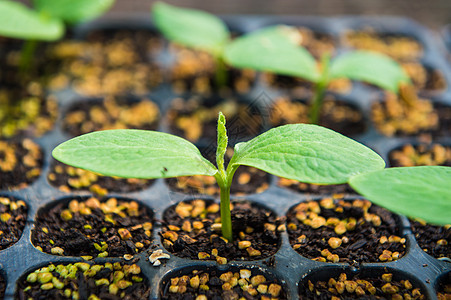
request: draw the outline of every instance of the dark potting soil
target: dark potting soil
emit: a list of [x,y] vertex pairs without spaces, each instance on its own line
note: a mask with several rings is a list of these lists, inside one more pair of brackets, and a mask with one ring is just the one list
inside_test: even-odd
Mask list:
[[24,139],[15,141],[0,140],[0,189],[5,190],[25,188],[40,176],[43,162],[42,153],[40,147],[30,139]]
[[201,97],[193,96],[186,100],[179,98],[174,99],[172,103],[171,108],[168,112],[168,116],[169,126],[171,133],[185,138],[194,143],[203,140],[209,145],[215,144],[217,139],[217,118],[220,111],[225,115],[227,120],[226,125],[227,133],[229,137],[229,144],[233,145],[237,142],[259,135],[263,130],[263,117],[256,105],[241,103],[235,99],[228,99],[224,101],[218,96]]
[[3,196],[0,195],[0,250],[6,249],[8,247],[17,242],[20,238],[24,229],[27,217],[27,207],[24,201],[15,199],[16,198]]
[[86,133],[98,130],[117,129],[126,129],[131,128],[135,129],[154,130],[158,129],[158,122],[160,116],[158,106],[150,100],[145,98],[141,100],[121,97],[107,97],[102,101],[84,101],[73,105],[64,116],[63,130],[73,136],[77,136]]
[[245,299],[249,300],[266,299],[287,299],[287,295],[277,280],[271,279],[264,275],[254,270],[244,269],[234,271],[222,272],[214,270],[210,271],[195,270],[185,275],[170,278],[166,284],[162,287],[160,298],[166,300],[205,300],[209,299],[218,300],[225,299],[229,300],[234,299]]
[[323,198],[322,200],[302,202],[291,209],[287,215],[287,229],[292,247],[301,255],[317,261],[328,262],[344,262],[357,266],[363,262],[387,262],[399,259],[405,254],[406,246],[406,239],[398,236],[398,230],[395,218],[389,211],[371,204],[368,200],[356,199],[352,201],[346,201],[341,199]]
[[[342,101],[331,99],[331,97],[326,96],[319,119],[319,125],[329,128],[347,136],[351,136],[364,133],[366,127],[362,113],[355,107]],[[305,101],[293,99],[285,97],[281,97],[275,101],[271,108],[270,119],[273,126],[296,123],[309,123],[308,114],[309,116],[309,107]]]
[[6,284],[5,280],[1,274],[0,275],[0,299],[4,299],[4,296],[6,288]]
[[437,289],[437,296],[438,300],[449,300],[451,297],[451,272],[449,272],[441,278]]
[[451,225],[440,226],[430,225],[422,221],[410,220],[412,230],[419,245],[426,253],[436,258],[447,258],[451,261]]
[[283,178],[279,178],[278,182],[278,186],[292,190],[292,191],[307,194],[317,194],[315,195],[322,194],[332,195],[339,194],[357,194],[348,184],[332,185],[323,185],[311,184],[300,182],[296,180],[289,179]]
[[50,253],[55,255],[74,256],[108,257],[129,257],[146,249],[150,244],[152,228],[152,213],[149,209],[135,201],[128,201],[124,199],[111,198],[98,200],[97,198],[74,198],[63,201],[51,207],[45,208],[38,212],[35,227],[32,231],[31,238],[33,245],[43,252]]
[[38,300],[55,299],[109,299],[113,300],[126,299],[147,299],[150,294],[150,288],[148,285],[148,280],[141,274],[141,270],[139,266],[131,263],[125,264],[121,262],[100,264],[91,264],[84,262],[79,262],[66,265],[61,264],[57,265],[51,264],[31,272],[24,278],[18,281],[17,292],[15,296],[16,299],[34,299]]
[[89,171],[69,166],[59,162],[53,161],[51,165],[51,170],[48,175],[47,180],[54,186],[63,191],[68,192],[76,190],[87,190],[98,196],[104,196],[110,192],[127,193],[142,190],[150,186],[155,180],[135,179],[126,179],[99,175]]
[[344,299],[368,299],[372,300],[381,299],[426,299],[419,288],[417,288],[408,280],[393,280],[393,273],[386,273],[376,278],[368,278],[357,276],[352,277],[342,272],[339,276],[330,278],[323,281],[317,281],[313,282],[309,280],[300,286],[300,295],[299,299],[312,300],[327,300],[331,299],[335,300]]
[[432,144],[421,144],[417,145],[407,144],[399,148],[392,150],[389,154],[389,158],[390,166],[395,167],[421,166],[430,165],[451,166],[451,147],[438,144],[434,143]]
[[247,202],[234,202],[232,212],[233,242],[227,242],[221,235],[219,204],[206,200],[197,199],[172,206],[163,213],[163,226],[161,234],[164,247],[176,256],[193,259],[214,260],[221,264],[225,264],[228,260],[256,260],[273,255],[280,246],[280,236],[279,231],[284,230],[280,220],[276,218],[275,214],[266,209]]

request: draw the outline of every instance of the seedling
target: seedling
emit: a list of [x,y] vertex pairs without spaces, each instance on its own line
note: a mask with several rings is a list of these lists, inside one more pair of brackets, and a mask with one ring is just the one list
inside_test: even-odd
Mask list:
[[223,58],[225,46],[229,43],[231,34],[223,21],[214,15],[198,10],[181,8],[157,1],[153,6],[152,11],[152,16],[155,24],[165,37],[174,42],[188,47],[205,51],[212,55],[216,61],[216,75],[215,80],[217,87],[223,87],[227,81],[227,75],[226,66]]
[[299,34],[295,29],[287,26],[273,26],[239,38],[227,45],[224,54],[225,61],[232,66],[239,68],[246,68],[302,78],[313,82],[315,86],[313,98],[311,102],[309,119],[311,123],[317,124],[325,91],[331,80],[341,78],[365,81],[397,94],[401,83],[409,83],[410,79],[398,63],[384,55],[366,51],[355,51],[347,53],[331,60],[329,54],[323,55],[319,67],[313,57],[305,48],[298,46]]
[[57,160],[70,165],[99,173],[103,175],[130,178],[165,178],[182,176],[203,175],[214,176],[220,188],[222,234],[228,241],[232,241],[232,228],[230,206],[230,189],[234,174],[240,165],[251,166],[276,175],[309,183],[326,184],[339,184],[347,182],[350,176],[361,173],[382,169],[385,165],[383,159],[370,149],[357,142],[331,130],[316,125],[304,124],[291,124],[272,129],[247,142],[239,143],[234,147],[234,153],[228,165],[224,166],[224,156],[228,141],[224,116],[221,112],[218,117],[216,163],[216,167],[201,155],[199,149],[188,141],[176,136],[161,132],[140,130],[109,130],[90,133],[71,139],[56,147],[52,154]]
[[356,175],[351,177],[349,183],[353,188],[369,200],[396,213],[403,214],[415,218],[419,218],[433,224],[444,225],[451,224],[451,193],[450,189],[451,179],[451,167],[437,166],[421,166],[417,167],[408,167],[392,168]]
[[21,53],[20,67],[22,71],[26,71],[32,60],[37,45],[37,41],[54,41],[60,39],[64,34],[65,22],[72,24],[96,17],[108,9],[114,2],[114,0],[60,0],[56,1],[52,0],[34,0],[34,10],[20,3],[6,0],[0,0],[0,36],[22,39],[26,40]]

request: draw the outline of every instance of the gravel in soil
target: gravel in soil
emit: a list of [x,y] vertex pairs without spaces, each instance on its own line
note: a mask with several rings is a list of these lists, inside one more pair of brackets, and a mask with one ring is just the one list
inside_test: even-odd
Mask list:
[[344,37],[344,45],[356,49],[376,51],[389,56],[398,61],[412,61],[420,59],[423,54],[423,46],[419,41],[412,37],[398,34],[393,34],[378,32],[374,30],[351,30],[346,33]]
[[446,81],[443,75],[439,70],[431,68],[425,66],[420,63],[414,62],[407,62],[400,64],[403,68],[412,81],[412,83],[417,90],[429,92],[440,92],[446,90]]
[[57,161],[53,161],[51,165],[51,170],[48,175],[47,178],[49,182],[60,190],[66,192],[85,190],[89,191],[97,196],[105,196],[110,192],[127,193],[142,190],[150,186],[154,182],[153,180],[137,179],[130,178],[128,179],[107,176],[103,176],[93,172],[66,165]]
[[412,230],[419,245],[425,252],[434,257],[440,259],[447,258],[451,260],[451,225],[440,226],[430,225],[423,221],[417,220],[410,220]]
[[[231,187],[231,193],[236,196],[240,196],[255,193],[260,193],[264,191],[269,187],[270,175],[263,171],[252,167],[244,166],[240,166],[237,170],[234,176]],[[196,175],[196,176],[170,178],[166,180],[171,190],[189,194],[205,194],[215,196],[220,195],[220,190],[213,176]],[[201,154],[216,166],[216,144],[214,147],[201,149]],[[226,166],[233,154],[233,148],[228,147],[226,152],[225,159]]]
[[309,280],[300,287],[300,295],[299,299],[320,300],[324,300],[329,299],[333,300],[346,299],[390,299],[394,300],[411,299],[426,299],[420,288],[416,288],[409,280],[393,280],[393,273],[383,273],[380,277],[372,278],[361,278],[357,276],[352,277],[342,272],[338,277],[331,277],[326,281],[315,281],[313,282]]
[[219,204],[208,200],[196,199],[191,201],[184,201],[171,207],[164,212],[162,230],[160,234],[165,248],[176,256],[198,260],[215,260],[220,264],[225,264],[231,260],[257,260],[273,255],[280,246],[280,231],[285,230],[285,226],[281,224],[281,220],[277,219],[275,214],[266,209],[247,202],[235,202],[232,206],[231,214],[232,216],[233,242],[229,242],[221,236],[220,209]]
[[0,189],[3,190],[18,189],[25,188],[40,176],[43,162],[42,153],[40,147],[30,139],[25,139],[16,141],[10,140],[0,140]]
[[389,153],[389,162],[392,167],[424,166],[433,165],[447,166],[451,166],[451,147],[435,143],[429,144],[421,144],[417,145],[407,144],[397,149],[393,150]]
[[69,201],[63,201],[51,207],[42,209],[36,218],[35,227],[32,231],[31,238],[33,245],[41,251],[55,255],[72,256],[82,256],[88,259],[98,257],[121,257],[128,258],[144,250],[151,244],[152,220],[152,213],[149,209],[135,201],[128,201],[124,199],[109,198],[99,199],[92,197],[90,198],[75,198]]
[[395,218],[389,211],[371,204],[368,200],[362,200],[358,199],[348,200],[329,198],[324,198],[319,201],[305,201],[295,206],[287,213],[287,229],[292,247],[303,256],[319,262],[347,263],[357,266],[364,262],[390,262],[403,257],[406,251],[406,239],[399,236]]
[[217,300],[224,299],[228,300],[237,299],[255,299],[270,300],[287,299],[287,296],[282,287],[277,280],[271,279],[264,275],[256,271],[242,268],[234,272],[230,271],[227,272],[194,270],[189,274],[170,278],[163,288],[162,286],[161,299],[170,300],[177,300],[188,299],[205,300],[210,299]]
[[5,249],[17,242],[20,238],[24,229],[27,217],[27,207],[24,201],[16,199],[12,197],[0,196],[0,250]]
[[[358,109],[343,101],[339,101],[334,99],[327,95],[323,104],[322,110],[318,124],[348,136],[356,135],[363,133],[366,129],[362,113]],[[308,123],[309,106],[303,101],[280,96],[271,107],[270,116],[270,121],[273,126],[278,126],[286,124],[301,123]]]
[[117,129],[127,129],[131,128],[135,129],[154,130],[158,129],[158,123],[160,115],[158,106],[150,100],[145,98],[139,100],[130,98],[118,97],[111,97],[107,96],[101,101],[84,101],[73,105],[64,116],[63,126],[63,130],[74,136],[98,130]]
[[448,272],[441,281],[439,285],[437,291],[438,289],[437,296],[438,300],[447,300],[451,299],[451,272]]
[[[217,92],[219,88],[216,83],[215,77],[216,75],[217,63],[214,58],[208,53],[203,51],[195,50],[171,44],[169,49],[175,56],[175,61],[170,70],[169,77],[174,92],[179,93],[211,94]],[[241,93],[245,93],[249,91],[254,84],[256,76],[256,71],[246,69],[242,70],[226,67],[226,79],[225,86],[220,88],[220,93],[226,90]]]
[[257,136],[263,131],[263,117],[258,109],[255,105],[242,103],[233,98],[223,99],[218,96],[205,97],[193,96],[186,100],[179,98],[174,99],[168,112],[167,116],[171,133],[182,137],[194,143],[203,141],[208,145],[213,145],[217,139],[217,118],[220,111],[225,115],[227,120],[226,127],[229,138],[229,144],[232,145],[239,141]]
[[324,194],[330,195],[343,194],[357,194],[348,184],[332,185],[323,185],[311,184],[300,182],[296,180],[284,178],[279,178],[277,185],[280,187],[288,189],[297,192],[305,194],[311,194],[315,195]]
[[86,41],[63,41],[49,47],[47,54],[50,60],[59,66],[49,81],[49,89],[63,89],[72,84],[77,92],[83,95],[90,96],[115,95],[131,93],[141,95],[146,93],[161,83],[162,79],[161,69],[149,57],[148,53],[158,49],[159,40],[154,33],[143,31],[123,31],[97,32],[92,33]]
[[31,272],[17,284],[17,292],[15,298],[20,299],[88,299],[92,300],[107,299],[115,300],[124,299],[147,299],[150,294],[150,288],[148,284],[148,280],[142,275],[140,267],[134,263],[126,264],[121,262],[98,264],[94,264],[83,262],[77,262],[72,264],[50,264]]

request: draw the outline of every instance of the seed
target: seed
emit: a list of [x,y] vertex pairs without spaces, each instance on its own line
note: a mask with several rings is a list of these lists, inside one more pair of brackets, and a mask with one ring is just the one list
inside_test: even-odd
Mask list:
[[37,280],[37,273],[30,273],[27,277],[27,282],[31,283],[35,283]]
[[[51,281],[53,277],[52,273],[48,272],[44,272],[42,273],[38,273],[37,276],[37,281],[42,284],[47,283]],[[52,286],[53,288],[53,285]]]
[[239,249],[243,249],[247,248],[251,246],[251,242],[249,241],[239,241],[238,244]]
[[52,248],[51,249],[51,253],[55,255],[63,255],[64,251],[65,250],[60,247],[54,247]]
[[328,243],[331,248],[335,249],[341,246],[342,240],[343,239],[332,237],[328,240]]
[[42,284],[40,288],[43,290],[48,290],[53,289],[54,285],[53,287],[53,283],[49,282],[49,283]]
[[281,289],[281,286],[276,284],[270,284],[269,288],[268,289],[268,293],[270,294],[274,297],[278,297],[280,293]]

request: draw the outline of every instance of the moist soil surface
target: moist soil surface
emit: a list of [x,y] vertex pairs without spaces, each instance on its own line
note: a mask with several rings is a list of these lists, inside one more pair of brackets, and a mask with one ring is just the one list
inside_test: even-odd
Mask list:
[[449,300],[451,297],[451,272],[449,272],[445,275],[444,275],[442,279],[441,279],[437,289],[438,290],[437,295],[438,300]]
[[34,246],[44,252],[56,255],[73,256],[106,257],[129,257],[146,249],[150,244],[152,228],[152,213],[149,209],[135,201],[129,201],[113,198],[97,200],[99,199],[93,197],[89,198],[76,198],[61,202],[49,208],[45,208],[39,212],[36,220],[35,227],[32,231],[31,240]]
[[[319,119],[319,125],[329,128],[347,136],[351,136],[364,133],[366,128],[362,113],[355,107],[343,101],[334,100],[326,96]],[[309,113],[309,106],[304,101],[282,97],[277,99],[271,108],[270,117],[271,124],[274,126],[297,123],[309,123],[308,115]]]
[[185,258],[207,260],[216,260],[220,265],[232,260],[257,260],[273,255],[280,246],[280,236],[279,231],[285,229],[274,213],[248,202],[234,202],[232,212],[233,242],[228,242],[221,237],[219,204],[206,200],[197,199],[187,202],[181,202],[177,205],[171,207],[164,212],[163,219],[163,226],[161,234],[163,244],[167,250],[177,256]]
[[431,225],[426,223],[422,221],[418,221],[410,220],[412,230],[419,245],[426,253],[436,258],[446,258],[451,259],[451,225],[439,226]]
[[5,292],[6,288],[6,282],[2,275],[0,273],[0,299],[4,299]]
[[64,116],[63,130],[73,136],[77,136],[86,133],[99,130],[116,129],[127,129],[131,128],[135,129],[154,130],[158,129],[159,111],[158,106],[150,100],[145,98],[141,100],[121,97],[107,97],[102,101],[85,101],[74,104]]
[[389,158],[390,166],[395,167],[421,166],[434,165],[447,166],[451,166],[451,147],[439,144],[434,143],[430,144],[421,144],[417,145],[407,144],[397,149],[393,150],[389,153]]
[[339,276],[331,277],[324,281],[319,280],[313,282],[309,280],[300,286],[300,295],[299,299],[312,300],[323,300],[330,299],[334,300],[345,299],[368,299],[372,300],[381,299],[426,299],[419,288],[417,288],[408,280],[393,280],[393,273],[387,273],[383,274],[379,277],[373,278],[367,278],[356,276],[352,277],[342,272]]
[[42,153],[40,147],[30,139],[25,139],[21,140],[0,140],[0,189],[4,190],[25,188],[40,176],[43,162]]
[[135,179],[126,179],[99,175],[95,173],[85,170],[66,165],[56,161],[52,161],[51,170],[48,175],[47,180],[54,186],[63,191],[68,192],[79,190],[86,190],[98,196],[104,196],[110,192],[127,193],[142,190],[150,186],[155,180]]
[[316,195],[323,194],[331,195],[340,194],[357,194],[348,184],[332,185],[321,185],[304,183],[299,181],[285,178],[279,178],[277,185],[280,187],[288,189],[297,192],[305,194],[312,194]]
[[24,278],[18,281],[15,299],[109,299],[113,300],[126,299],[147,299],[150,294],[150,288],[147,279],[141,274],[141,270],[139,266],[133,263],[122,263],[89,264],[85,262],[77,262],[77,263],[66,265],[61,264],[57,265],[51,264],[36,270],[30,273]]
[[[3,250],[17,242],[20,238],[24,229],[27,217],[27,207],[24,201],[16,199],[12,197],[0,196],[0,250]],[[0,284],[0,292],[1,290],[1,282]]]
[[264,274],[255,270],[243,269],[225,272],[213,270],[211,271],[195,270],[185,275],[170,278],[167,283],[162,286],[161,293],[161,299],[170,300],[204,300],[211,299],[216,300],[227,299],[225,300],[240,299],[256,300],[259,299],[287,299],[287,295],[278,281],[270,278]]
[[357,266],[364,262],[387,262],[399,259],[405,254],[406,246],[406,239],[399,237],[395,218],[390,212],[382,208],[372,205],[369,201],[357,199],[350,201],[340,199],[324,198],[322,200],[302,202],[291,209],[287,215],[287,229],[292,247],[301,255],[316,261],[337,263],[342,262]]

